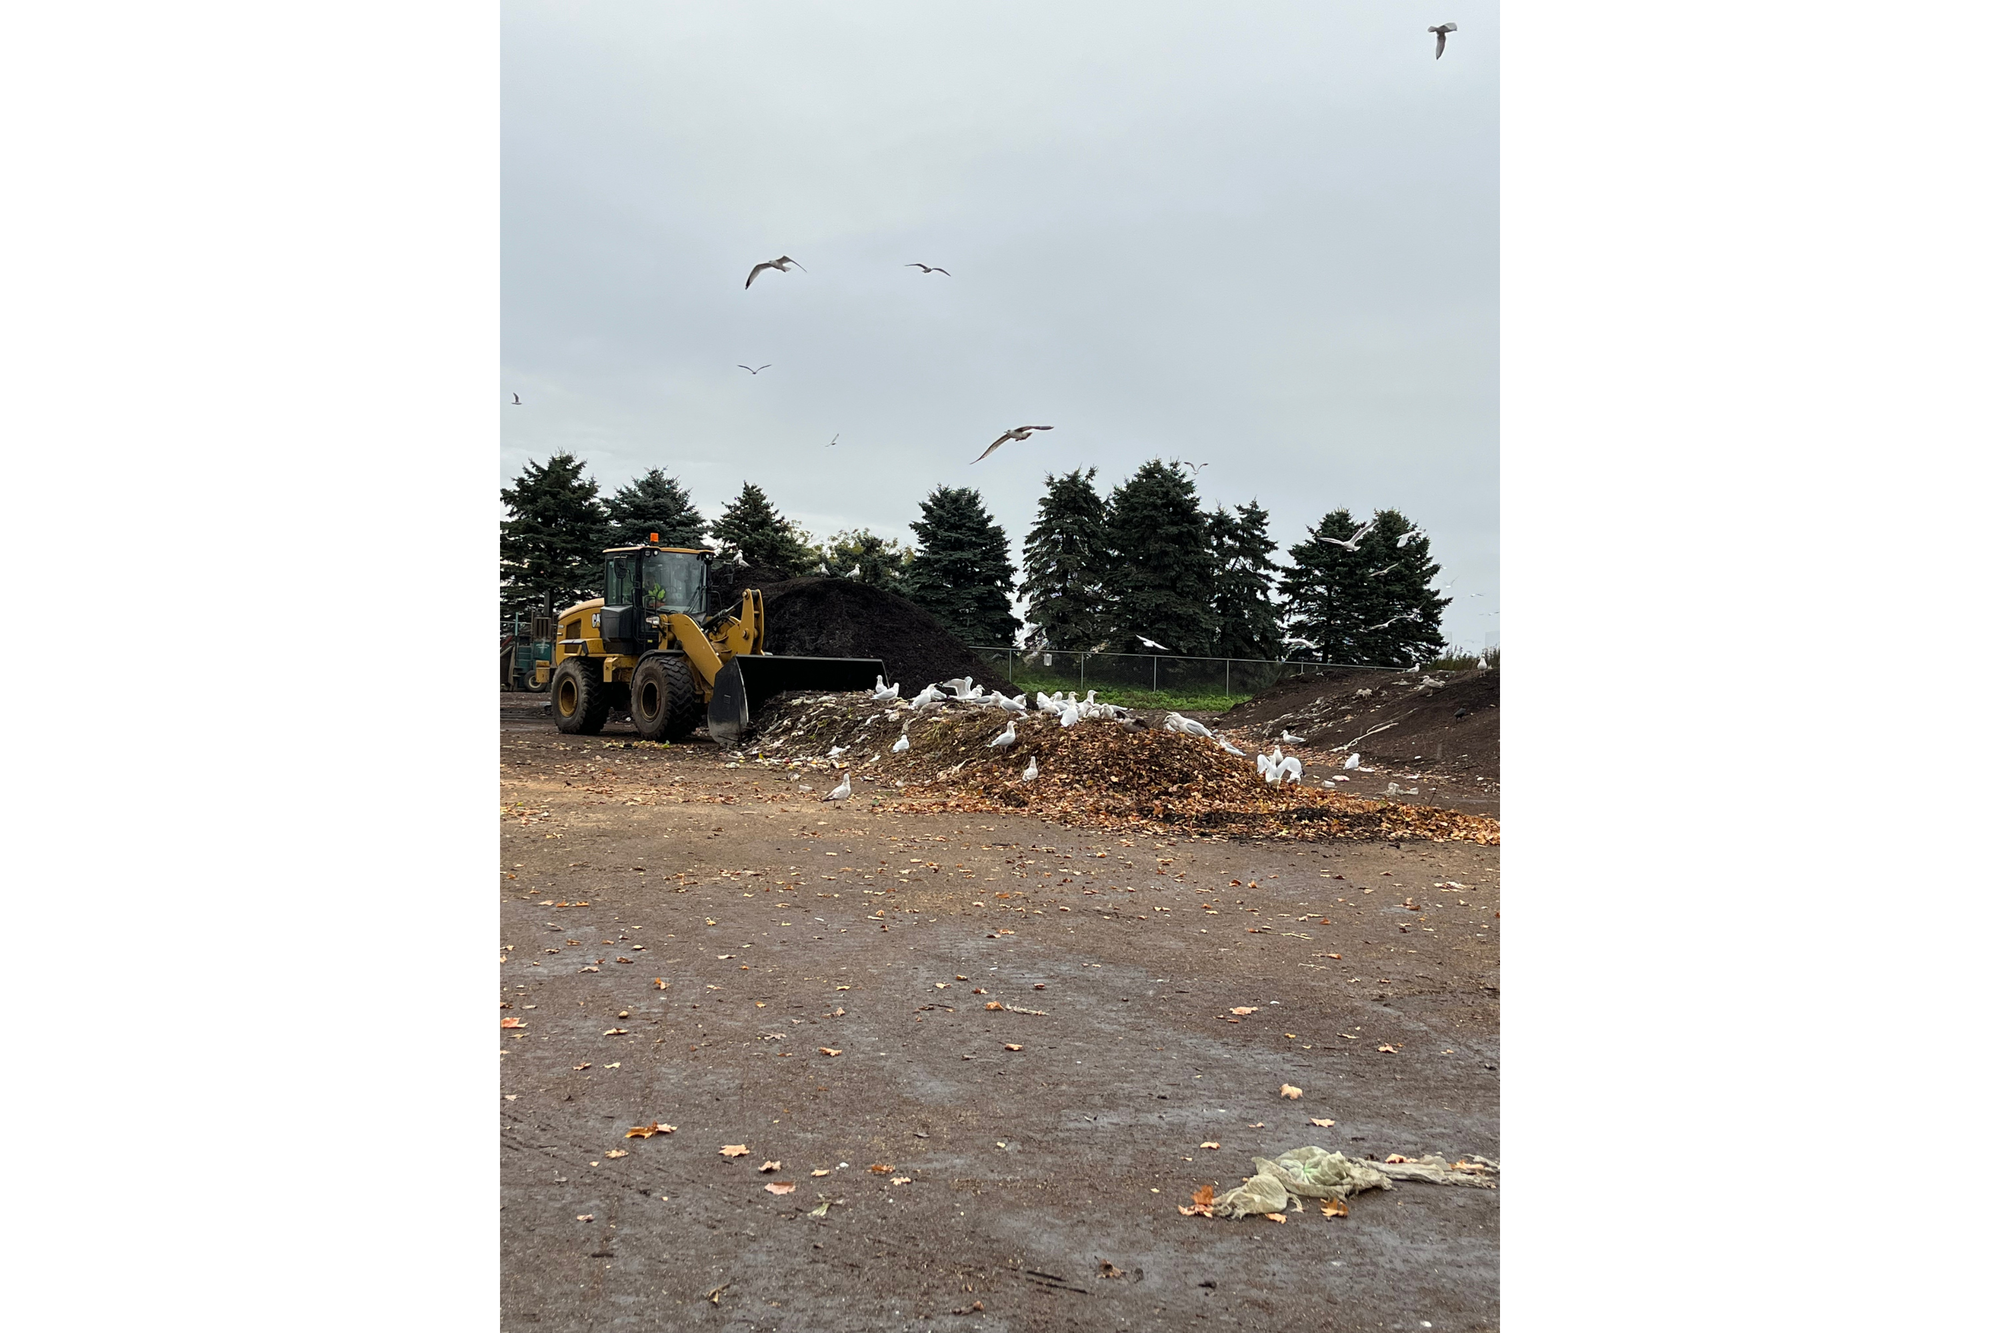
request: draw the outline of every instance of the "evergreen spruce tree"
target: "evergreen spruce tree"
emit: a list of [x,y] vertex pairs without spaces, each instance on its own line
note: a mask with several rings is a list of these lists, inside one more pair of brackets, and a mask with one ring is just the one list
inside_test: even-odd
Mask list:
[[1108,567],[1104,502],[1094,486],[1095,468],[1059,476],[1047,474],[1036,522],[1026,537],[1021,593],[1025,596],[1031,633],[1047,648],[1078,652],[1095,646],[1106,634],[1104,581]]
[[567,452],[553,453],[544,465],[530,460],[511,486],[502,490],[501,497],[511,515],[500,524],[503,602],[516,610],[530,610],[551,603],[557,611],[574,602],[596,595],[602,581],[606,540],[605,516],[596,482],[582,475],[586,463]]
[[727,558],[740,554],[752,568],[778,571],[791,578],[807,571],[816,563],[816,556],[798,528],[778,512],[760,487],[746,481],[740,494],[727,505],[711,529],[712,538]]
[[1445,647],[1440,631],[1441,611],[1449,602],[1428,585],[1439,569],[1430,559],[1428,537],[1413,532],[1411,523],[1396,510],[1377,511],[1372,526],[1353,552],[1316,539],[1325,535],[1350,541],[1361,527],[1344,508],[1326,515],[1307,539],[1289,550],[1295,566],[1281,580],[1290,632],[1310,642],[1323,660],[1364,665],[1406,666],[1435,657]]
[[976,489],[939,486],[921,502],[922,517],[910,525],[918,540],[903,588],[905,595],[932,613],[964,642],[981,645],[1011,645],[1020,623],[1010,610],[1014,568],[1009,558],[1006,534],[987,511]]
[[1279,656],[1283,634],[1279,610],[1272,597],[1277,566],[1269,557],[1278,547],[1268,534],[1269,514],[1254,501],[1231,512],[1220,505],[1208,516],[1217,569],[1211,606],[1217,620],[1215,655],[1269,660]]
[[814,550],[817,560],[826,564],[831,573],[845,577],[858,568],[858,581],[871,586],[899,589],[914,554],[898,540],[885,538],[867,528],[838,532]]
[[1142,465],[1126,483],[1112,492],[1105,525],[1110,558],[1108,585],[1113,642],[1124,652],[1153,652],[1140,639],[1148,639],[1177,654],[1205,655],[1215,642],[1216,618],[1209,602],[1217,568],[1208,524],[1190,478],[1157,458]]
[[605,503],[612,546],[645,543],[650,533],[657,533],[663,545],[689,547],[700,546],[708,526],[681,483],[655,467],[615,492]]

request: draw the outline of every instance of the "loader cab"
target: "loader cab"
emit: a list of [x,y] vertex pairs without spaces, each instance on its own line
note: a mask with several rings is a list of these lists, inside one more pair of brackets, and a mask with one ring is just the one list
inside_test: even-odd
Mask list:
[[607,549],[604,600],[600,623],[607,652],[637,654],[658,646],[666,616],[680,612],[700,621],[708,615],[708,569],[714,552],[704,549],[660,546],[656,533],[646,544]]

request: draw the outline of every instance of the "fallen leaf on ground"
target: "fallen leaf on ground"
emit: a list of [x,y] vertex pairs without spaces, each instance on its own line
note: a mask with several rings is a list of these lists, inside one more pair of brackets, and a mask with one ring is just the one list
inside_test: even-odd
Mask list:
[[976,1300],[969,1306],[952,1310],[953,1315],[967,1315],[972,1313],[984,1311],[983,1301]]
[[1314,1125],[1320,1127],[1330,1127],[1334,1126],[1336,1122],[1332,1119],[1313,1118],[1309,1117],[1309,1122]]
[[873,1164],[868,1168],[872,1173],[883,1174],[888,1174],[894,1169],[892,1164]]
[[594,1214],[583,1214],[581,1215],[576,1215],[576,1220],[580,1222],[589,1222],[594,1220]]
[[1218,1150],[1220,1146],[1219,1142],[1211,1141],[1205,1141],[1198,1146],[1203,1149]]
[[572,1066],[574,1071],[579,1071],[586,1070],[592,1067],[589,1061]]
[[628,1030],[624,1029],[612,1028],[604,1031],[603,1035],[607,1036],[614,1035],[628,1035]]
[[814,1177],[824,1177],[831,1173],[829,1169],[815,1169],[810,1174]]
[[1017,1052],[1023,1050],[1023,1045],[1008,1043],[1003,1045],[1006,1051]]
[[668,988],[668,983],[662,978],[657,977],[653,979],[653,984],[655,988],[664,990]]
[[1257,1011],[1260,1006],[1239,1006],[1231,1009],[1230,1013],[1240,1016],[1246,1016]]
[[1302,1089],[1290,1084],[1281,1084],[1280,1096],[1286,1099],[1299,1099],[1302,1095]]
[[1286,1216],[1280,1212],[1273,1212],[1262,1215],[1267,1219],[1281,1224],[1286,1222]]
[[823,1047],[818,1050],[823,1055],[831,1057],[842,1054],[842,1048],[837,1048]]
[[1179,1206],[1180,1213],[1185,1216],[1212,1216],[1212,1212],[1215,1194],[1214,1187],[1211,1183],[1201,1187],[1191,1195],[1191,1206],[1185,1205]]
[[1003,1009],[1004,1005],[998,1001],[990,1001],[985,1004],[985,1009],[990,1011]]
[[1393,1053],[1400,1050],[1400,1045],[1387,1043],[1377,1046],[1378,1052],[1389,1053]]
[[1330,1199],[1322,1202],[1321,1210],[1323,1215],[1329,1218],[1338,1217],[1345,1217],[1349,1215],[1348,1205],[1340,1199]]
[[706,1293],[706,1297],[711,1303],[719,1306],[720,1296],[732,1283],[725,1283]]
[[766,1191],[775,1195],[784,1195],[792,1193],[796,1187],[795,1182],[771,1182],[764,1187]]
[[1407,1163],[1410,1159],[1401,1154],[1393,1153],[1388,1155],[1383,1159],[1385,1163]]
[[630,1155],[629,1150],[619,1149],[613,1149],[608,1151],[603,1155],[609,1159],[621,1158]]
[[781,1161],[777,1160],[767,1160],[761,1164],[758,1170],[762,1173],[766,1173],[773,1172],[781,1168]]
[[517,1017],[506,1017],[501,1020],[501,1027],[504,1029],[516,1029],[525,1028],[527,1025],[525,1021]]
[[809,1211],[808,1216],[823,1217],[827,1215],[830,1204],[830,1202],[823,1202],[815,1208]]
[[746,1145],[739,1144],[735,1145],[724,1145],[720,1150],[720,1155],[732,1158],[748,1155],[749,1150]]
[[1124,1270],[1118,1268],[1108,1261],[1101,1260],[1099,1278],[1114,1279],[1124,1276]]
[[631,1127],[626,1133],[625,1138],[649,1138],[657,1134],[672,1134],[677,1127],[661,1122],[655,1122],[651,1124]]
[[910,1183],[912,1178],[908,1177],[892,1177],[890,1181],[891,1185],[898,1185]]

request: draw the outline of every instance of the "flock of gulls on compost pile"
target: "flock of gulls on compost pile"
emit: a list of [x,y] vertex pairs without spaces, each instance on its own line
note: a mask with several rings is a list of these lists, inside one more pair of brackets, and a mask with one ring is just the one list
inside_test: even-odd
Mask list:
[[[853,799],[857,784],[881,784],[873,805],[893,800],[906,809],[1024,810],[1070,823],[1155,826],[1218,835],[1280,835],[1304,840],[1370,838],[1498,842],[1498,824],[1487,817],[1339,794],[1331,780],[1316,787],[1304,782],[1302,760],[1281,747],[1303,740],[1288,733],[1250,768],[1246,751],[1200,722],[1171,711],[1157,724],[1135,710],[1073,694],[1010,695],[984,689],[967,676],[927,686],[910,698],[879,678],[873,692],[779,695],[760,710],[756,742],[733,755],[733,762],[783,768],[799,785],[775,800],[805,797],[836,803]],[[822,794],[808,782],[823,771],[836,785]],[[1359,752],[1350,752],[1344,767],[1362,772]]]

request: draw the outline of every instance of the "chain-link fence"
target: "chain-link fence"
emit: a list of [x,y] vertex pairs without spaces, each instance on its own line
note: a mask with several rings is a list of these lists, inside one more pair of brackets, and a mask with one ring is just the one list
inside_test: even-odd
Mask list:
[[1211,699],[1249,697],[1282,678],[1354,670],[1397,671],[1398,667],[1304,661],[1284,661],[1171,655],[1029,650],[991,646],[972,648],[1020,692],[1096,689],[1107,696],[1156,694],[1171,697]]

